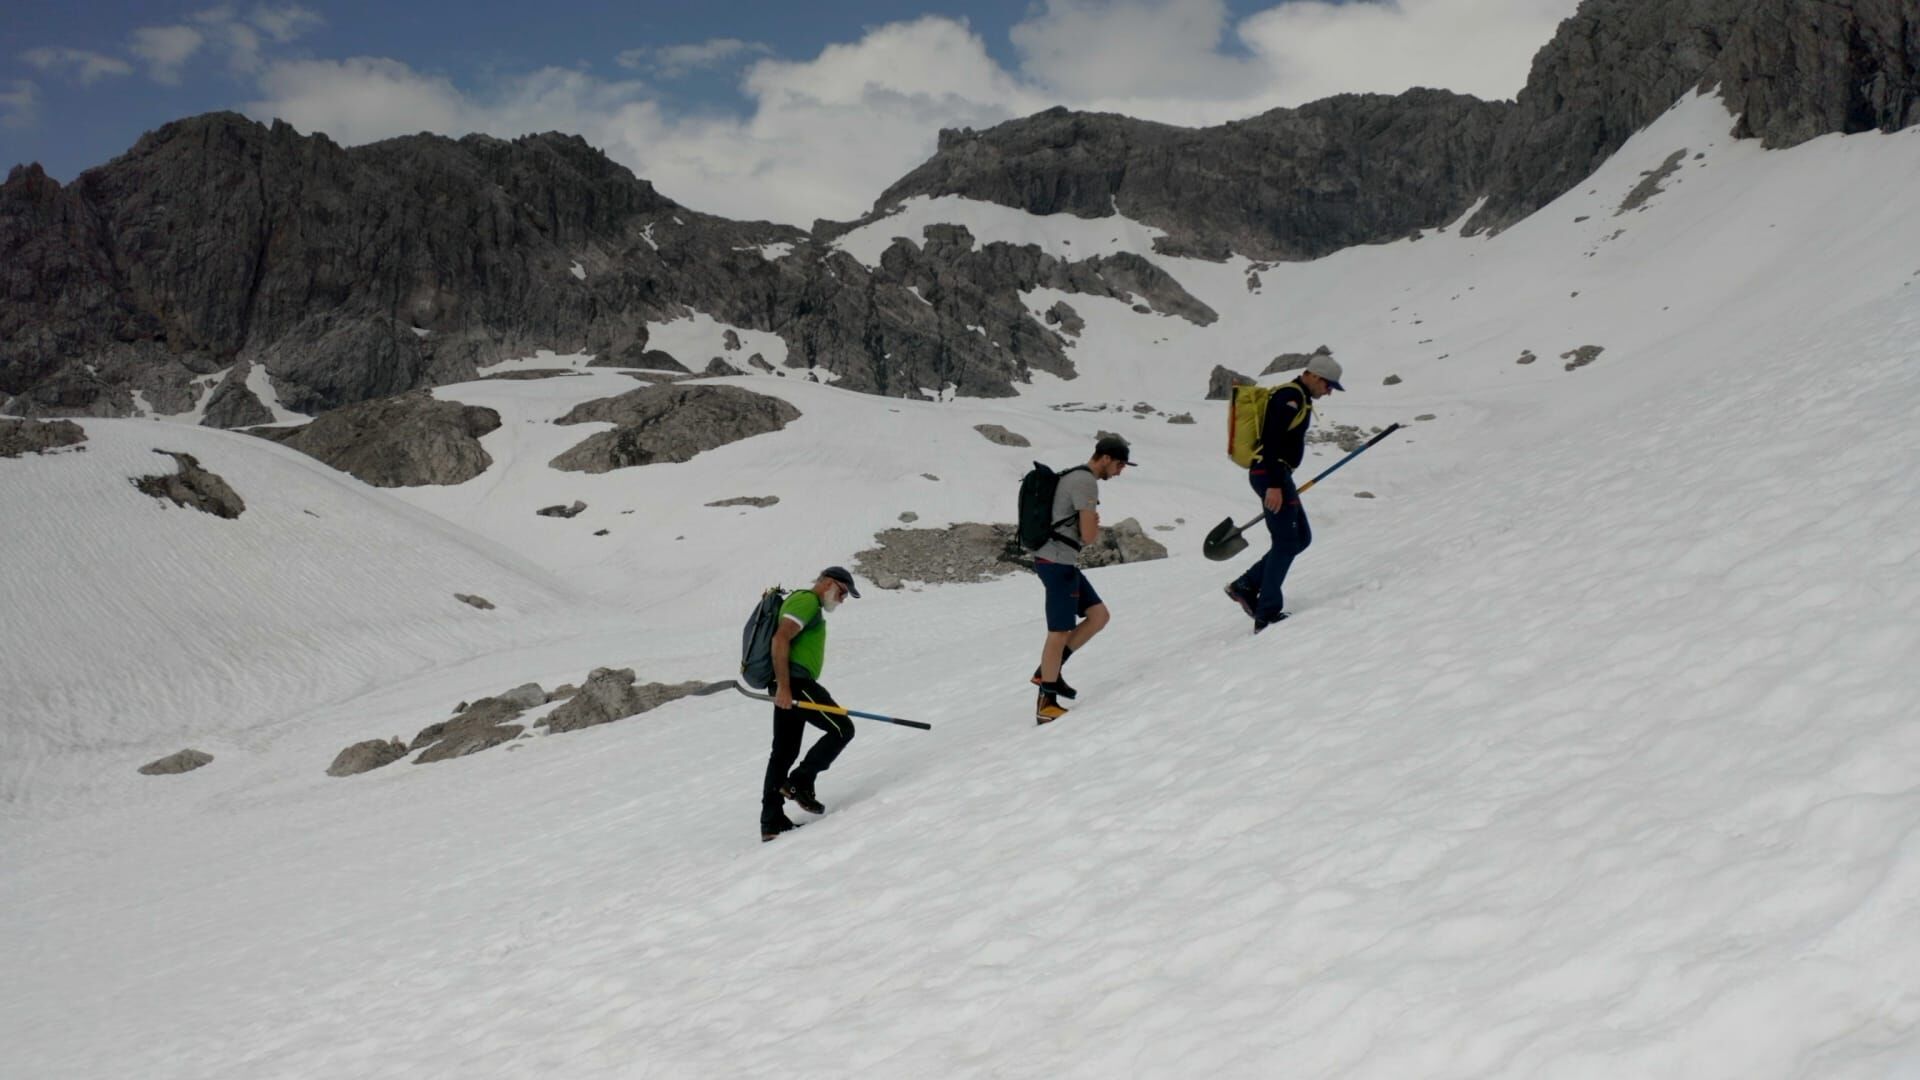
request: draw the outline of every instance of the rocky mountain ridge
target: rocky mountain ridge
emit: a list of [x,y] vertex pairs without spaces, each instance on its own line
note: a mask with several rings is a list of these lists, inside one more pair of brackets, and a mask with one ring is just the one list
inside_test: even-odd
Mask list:
[[[203,405],[207,424],[240,427],[273,420],[255,388],[263,375],[286,408],[310,413],[474,377],[481,365],[541,349],[594,353],[603,364],[643,366],[648,325],[694,312],[782,339],[791,371],[825,370],[840,386],[889,396],[1010,394],[1036,370],[1070,378],[1077,317],[1063,305],[1037,320],[1020,297],[1034,286],[1118,298],[1205,325],[1214,315],[1149,259],[1127,255],[1068,261],[1026,245],[982,244],[954,225],[894,245],[872,269],[830,244],[853,225],[821,222],[810,232],[763,222],[735,222],[686,210],[575,136],[411,136],[356,148],[223,112],[172,123],[144,136],[130,152],[62,187],[33,165],[12,169],[0,198],[0,411],[29,416],[175,414]],[[1783,147],[1832,131],[1898,130],[1920,120],[1920,23],[1907,0],[1586,0],[1536,57],[1527,86],[1511,104],[1433,90],[1337,97],[1212,128],[1190,129],[1056,109],[980,132],[942,132],[937,154],[884,192],[868,222],[916,195],[962,195],[1044,214],[1124,215],[1162,230],[1161,253],[1209,258],[1303,259],[1460,220],[1468,233],[1503,229],[1578,183],[1628,138],[1693,88],[1715,87],[1738,116],[1733,133]],[[711,368],[708,357],[681,357],[682,367]]]
[[1058,108],[982,131],[943,130],[935,156],[882,193],[870,221],[913,196],[961,195],[1042,214],[1122,215],[1166,231],[1158,246],[1166,254],[1219,258],[1231,252],[1257,259],[1306,259],[1447,224],[1486,198],[1464,229],[1471,234],[1505,228],[1569,190],[1688,91],[1716,90],[1736,116],[1730,134],[1783,149],[1825,134],[1899,130],[1920,121],[1920,17],[1909,0],[1585,0],[1535,57],[1527,85],[1511,104],[1418,88],[1399,95],[1343,95],[1210,128],[1193,129]]

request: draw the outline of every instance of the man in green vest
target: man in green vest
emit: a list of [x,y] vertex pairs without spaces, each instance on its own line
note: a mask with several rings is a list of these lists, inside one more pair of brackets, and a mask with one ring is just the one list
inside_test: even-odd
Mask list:
[[1253,620],[1255,634],[1289,616],[1283,607],[1283,584],[1294,559],[1311,544],[1311,532],[1293,473],[1303,460],[1307,434],[1313,412],[1313,400],[1340,389],[1341,365],[1328,354],[1316,353],[1298,378],[1275,389],[1269,398],[1260,437],[1248,475],[1250,485],[1260,497],[1271,542],[1271,550],[1224,590]]
[[[784,813],[784,801],[790,799],[810,814],[823,814],[826,809],[814,792],[817,774],[827,770],[856,734],[850,717],[841,712],[826,712],[800,707],[801,703],[838,707],[832,697],[818,681],[823,672],[827,631],[826,616],[848,598],[860,598],[851,573],[839,565],[823,569],[811,589],[796,590],[783,603],[771,646],[775,681],[772,747],[763,783],[761,830],[763,843],[797,826]],[[797,768],[793,768],[808,722],[824,731]]]

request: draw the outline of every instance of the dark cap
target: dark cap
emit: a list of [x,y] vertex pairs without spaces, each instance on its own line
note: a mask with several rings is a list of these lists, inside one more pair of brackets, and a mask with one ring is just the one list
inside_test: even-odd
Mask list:
[[831,579],[845,586],[851,598],[860,598],[860,594],[849,571],[842,566],[829,566],[820,573],[820,577]]
[[1117,435],[1107,435],[1098,440],[1094,448],[1094,457],[1105,456],[1133,466],[1130,458],[1130,446],[1125,439]]

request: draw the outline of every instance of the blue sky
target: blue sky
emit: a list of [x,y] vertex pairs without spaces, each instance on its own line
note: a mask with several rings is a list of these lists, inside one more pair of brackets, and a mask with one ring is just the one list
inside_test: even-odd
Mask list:
[[790,2],[461,4],[313,0],[178,4],[12,0],[0,29],[0,167],[36,159],[62,182],[124,151],[141,133],[176,117],[231,108],[263,120],[278,116],[349,145],[426,129],[456,136],[477,130],[508,136],[552,128],[576,132],[695,209],[808,224],[813,216],[851,217],[931,151],[940,126],[984,126],[1056,104],[1116,111],[1174,123],[1215,123],[1345,90],[1395,92],[1412,85],[1439,85],[1494,98],[1518,91],[1530,57],[1575,0],[1018,0],[966,3]]

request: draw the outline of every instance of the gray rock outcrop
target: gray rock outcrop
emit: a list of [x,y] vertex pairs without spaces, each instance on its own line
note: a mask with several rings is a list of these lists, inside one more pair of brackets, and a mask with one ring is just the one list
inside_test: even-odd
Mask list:
[[297,428],[252,429],[251,433],[278,441],[378,488],[458,484],[479,475],[493,463],[478,438],[500,427],[500,417],[494,410],[434,398],[431,394],[420,391],[339,408]]
[[[972,584],[1031,569],[1032,556],[1019,545],[1016,528],[1012,524],[965,522],[943,528],[885,529],[875,535],[876,546],[855,554],[855,571],[882,589],[898,589],[908,582]],[[1082,550],[1081,566],[1095,567],[1167,557],[1166,548],[1147,536],[1137,519],[1129,518],[1102,528],[1100,540]]]
[[990,424],[978,424],[973,428],[990,442],[998,445],[1010,447],[1031,447],[1030,440],[1000,425]]
[[1560,354],[1560,358],[1567,361],[1563,370],[1570,371],[1591,364],[1604,352],[1604,347],[1595,345],[1584,345]]
[[430,725],[420,731],[410,745],[412,751],[419,751],[414,764],[436,763],[480,752],[518,737],[525,729],[524,725],[513,723],[528,706],[505,697],[495,696],[473,702],[451,719]]
[[187,748],[137,768],[141,775],[175,775],[196,770],[214,761],[213,755],[195,749]]
[[1250,377],[1231,370],[1222,365],[1216,365],[1209,377],[1206,400],[1228,400],[1232,395],[1232,387],[1239,385],[1250,385],[1257,381]]
[[571,505],[554,504],[537,510],[535,515],[564,519],[570,519],[587,510],[587,504],[580,500],[575,500]]
[[245,511],[245,503],[223,478],[202,468],[194,455],[160,450],[153,451],[171,457],[177,463],[177,472],[169,474],[156,474],[133,479],[134,486],[144,494],[225,519],[237,519]]
[[405,757],[408,752],[406,744],[395,737],[389,740],[370,740],[356,743],[340,751],[326,771],[327,776],[342,777],[357,775],[390,764]]
[[592,473],[659,462],[685,462],[700,453],[752,436],[779,430],[802,414],[783,400],[731,386],[647,386],[613,397],[582,403],[554,423],[565,425],[594,422],[616,423],[614,430],[598,433],[551,460],[552,468]]
[[1829,132],[1897,131],[1920,120],[1920,45],[1911,0],[1585,0],[1533,59],[1531,74],[1492,150],[1498,162],[1485,206],[1462,228],[1467,233],[1501,229],[1519,220],[1580,183],[1632,136],[1695,88],[1717,89],[1732,117],[1731,136],[1758,139],[1769,149],[1792,146]]
[[0,417],[0,458],[16,458],[26,454],[43,454],[66,447],[78,446],[88,439],[81,425],[67,420],[43,421]]
[[1162,559],[1168,556],[1166,547],[1150,537],[1135,518],[1126,518],[1112,525],[1102,527],[1099,541],[1082,549],[1080,559],[1081,568],[1089,568]]
[[460,594],[456,593],[454,598],[479,610],[495,610],[495,605],[483,597],[471,594]]
[[229,429],[266,425],[273,422],[274,414],[246,383],[252,368],[251,362],[242,360],[235,363],[211,393],[202,422],[206,426]]
[[648,683],[636,686],[633,669],[594,669],[576,693],[539,723],[553,733],[569,732],[634,716],[707,688],[709,683],[697,681],[676,684]]
[[758,508],[764,508],[776,505],[781,501],[779,496],[740,496],[709,502],[703,505],[713,508],[744,506]]
[[876,547],[855,554],[854,571],[882,588],[900,588],[903,582],[962,583],[985,581],[1030,567],[1030,559],[1025,561],[1012,525],[965,522],[943,528],[887,529],[875,534]]
[[1077,337],[1085,330],[1085,321],[1074,308],[1064,301],[1058,301],[1047,310],[1043,321],[1049,326],[1057,326],[1061,332],[1069,336]]

